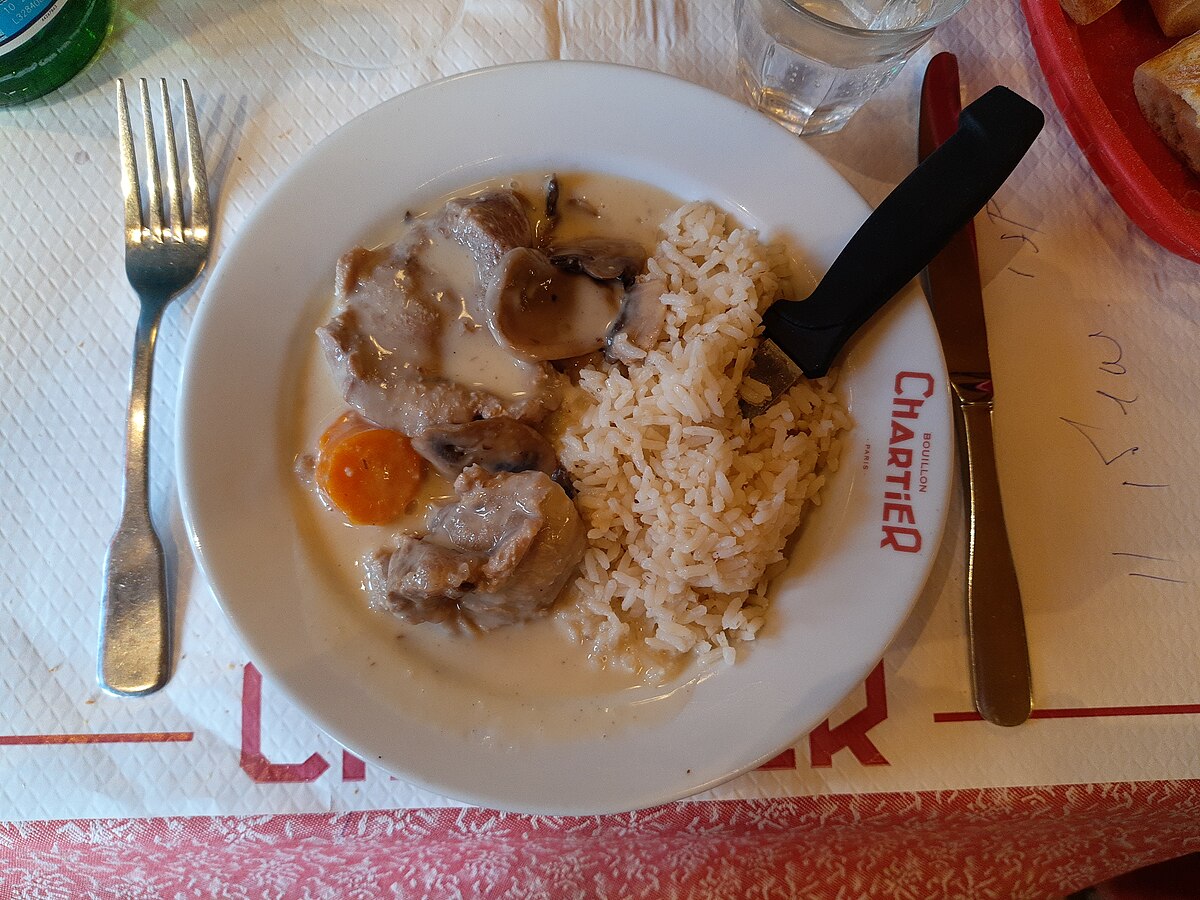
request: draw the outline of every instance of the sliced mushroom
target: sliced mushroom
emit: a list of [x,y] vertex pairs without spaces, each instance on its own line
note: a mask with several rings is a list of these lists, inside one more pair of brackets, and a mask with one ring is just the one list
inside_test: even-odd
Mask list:
[[569,272],[583,273],[599,280],[619,279],[628,287],[645,266],[648,255],[643,246],[637,242],[621,238],[594,236],[562,242],[551,246],[548,252],[551,263]]
[[[636,361],[625,346],[626,342],[639,350],[649,351],[661,341],[665,332],[667,306],[661,299],[666,290],[666,283],[658,278],[648,281],[635,284],[626,292],[619,312],[606,337],[606,356],[613,360],[628,363]],[[623,334],[626,341],[617,340]]]
[[552,243],[554,234],[559,222],[559,207],[560,189],[557,174],[552,173],[545,179],[544,196],[544,214],[535,218],[534,229],[535,240],[533,245],[541,249]]
[[507,252],[500,261],[496,276],[484,296],[483,306],[488,326],[497,342],[518,357],[533,361],[548,361],[583,355],[605,346],[606,336],[621,306],[621,285],[616,282],[599,282],[589,277],[564,271],[552,265],[544,253],[527,248],[517,248]]
[[545,196],[545,215],[547,219],[555,219],[558,213],[557,209],[560,191],[558,179],[556,174],[552,174],[546,179]]
[[507,416],[482,419],[458,425],[435,426],[427,429],[413,440],[413,447],[443,475],[452,481],[468,466],[479,465],[489,473],[537,470],[553,475],[558,465],[553,447],[538,431]]

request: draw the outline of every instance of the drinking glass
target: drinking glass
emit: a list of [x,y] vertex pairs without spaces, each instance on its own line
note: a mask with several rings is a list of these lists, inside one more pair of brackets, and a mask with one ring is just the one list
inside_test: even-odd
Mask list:
[[751,104],[797,134],[812,135],[837,131],[878,90],[894,78],[914,51],[929,39],[936,27],[961,9],[968,0],[735,0],[739,72]]

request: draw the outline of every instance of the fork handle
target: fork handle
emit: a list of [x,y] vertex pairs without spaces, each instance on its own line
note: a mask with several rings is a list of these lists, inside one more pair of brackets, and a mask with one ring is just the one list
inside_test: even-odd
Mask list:
[[148,482],[148,416],[153,356],[163,304],[144,300],[136,331],[128,412],[123,511],[105,560],[105,585],[102,600],[100,651],[98,674],[102,688],[121,695],[143,695],[158,690],[168,681],[171,639],[168,592],[163,549],[150,517]]

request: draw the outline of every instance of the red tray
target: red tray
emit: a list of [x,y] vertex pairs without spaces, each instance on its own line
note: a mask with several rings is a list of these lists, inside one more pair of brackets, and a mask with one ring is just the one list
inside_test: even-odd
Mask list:
[[1066,16],[1057,0],[1022,0],[1034,47],[1052,95],[1078,145],[1117,203],[1150,238],[1178,255],[1200,263],[1200,180],[1153,132],[1137,105],[1132,82],[1135,67],[1177,42],[1163,35],[1146,0],[1125,0],[1092,24],[1079,26]]

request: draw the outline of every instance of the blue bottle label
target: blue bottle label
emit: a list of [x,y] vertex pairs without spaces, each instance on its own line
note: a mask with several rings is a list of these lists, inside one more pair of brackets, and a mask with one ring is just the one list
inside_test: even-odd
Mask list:
[[0,54],[10,52],[33,37],[47,25],[65,4],[68,0],[0,0]]

